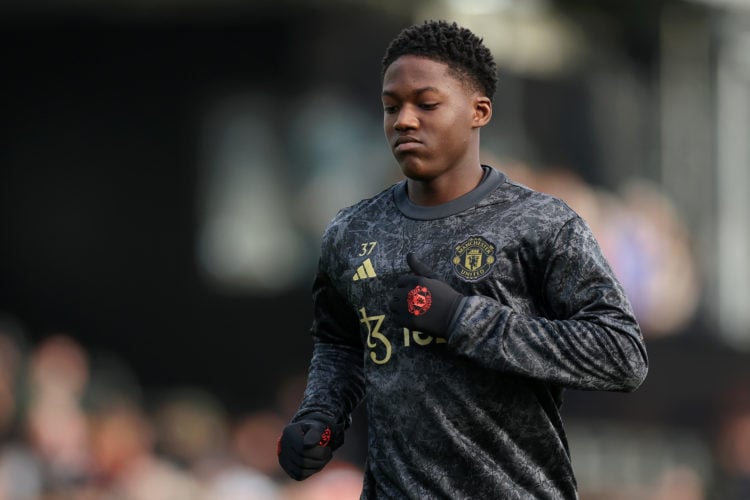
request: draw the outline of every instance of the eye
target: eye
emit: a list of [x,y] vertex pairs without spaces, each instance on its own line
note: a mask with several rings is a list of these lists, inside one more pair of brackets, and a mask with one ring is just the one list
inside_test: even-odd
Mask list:
[[383,105],[383,107],[384,113],[388,114],[392,114],[396,112],[397,112],[398,109],[397,106],[393,105]]
[[429,103],[424,103],[420,104],[420,108],[427,110],[431,110],[436,108],[438,105],[438,103],[434,102],[427,102]]

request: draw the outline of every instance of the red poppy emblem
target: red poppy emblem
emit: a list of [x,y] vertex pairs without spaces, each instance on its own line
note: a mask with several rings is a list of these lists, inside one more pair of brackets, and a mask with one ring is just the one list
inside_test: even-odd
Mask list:
[[425,286],[417,285],[407,294],[407,306],[409,313],[418,316],[426,313],[430,308],[432,304],[432,297],[430,292]]
[[319,442],[319,446],[324,447],[328,445],[331,439],[331,431],[330,427],[327,427],[322,434]]

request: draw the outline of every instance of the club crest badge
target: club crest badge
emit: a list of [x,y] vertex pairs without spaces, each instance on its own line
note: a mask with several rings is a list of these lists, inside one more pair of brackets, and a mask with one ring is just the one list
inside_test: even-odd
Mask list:
[[407,301],[408,312],[415,316],[419,316],[424,314],[431,308],[432,302],[432,295],[427,287],[418,285],[410,291],[408,292]]
[[454,272],[460,277],[466,280],[475,281],[485,277],[491,270],[496,260],[495,256],[496,246],[480,236],[474,236],[455,246],[452,261]]

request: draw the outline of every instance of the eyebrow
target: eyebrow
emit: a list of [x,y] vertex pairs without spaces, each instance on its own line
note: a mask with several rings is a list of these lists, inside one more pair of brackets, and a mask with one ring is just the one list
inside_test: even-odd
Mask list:
[[[427,86],[415,90],[409,95],[418,96],[429,91],[436,92],[440,92],[438,88],[431,86]],[[398,95],[397,93],[392,91],[385,90],[382,92],[382,96],[397,97]]]

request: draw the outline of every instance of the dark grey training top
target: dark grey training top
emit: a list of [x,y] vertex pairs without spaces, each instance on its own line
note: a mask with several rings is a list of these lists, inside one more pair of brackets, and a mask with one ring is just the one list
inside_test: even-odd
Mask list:
[[[577,498],[576,484],[560,412],[563,388],[626,391],[637,389],[647,374],[647,357],[640,329],[624,292],[586,223],[564,202],[511,181],[495,169],[485,166],[485,178],[475,190],[442,206],[422,207],[409,203],[405,180],[366,200],[340,211],[327,227],[322,240],[319,272],[312,289],[315,308],[312,330],[314,348],[305,395],[295,420],[311,412],[324,412],[344,424],[363,397],[367,410],[369,448],[362,499],[452,499]],[[439,338],[406,329],[392,320],[388,307],[399,275],[410,272],[405,257],[411,251],[455,289],[467,296],[449,332]]]

